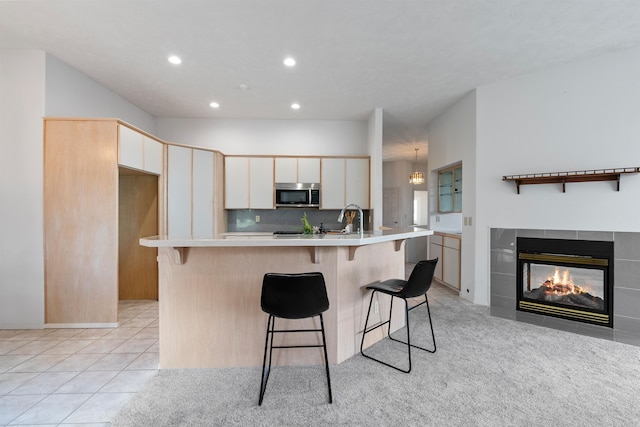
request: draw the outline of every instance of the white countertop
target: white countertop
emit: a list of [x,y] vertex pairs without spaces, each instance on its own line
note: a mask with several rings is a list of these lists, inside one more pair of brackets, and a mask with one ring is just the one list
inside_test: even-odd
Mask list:
[[435,233],[446,234],[460,236],[462,235],[462,232],[457,230],[451,229],[433,229],[432,231]]
[[348,234],[280,235],[275,236],[270,232],[222,233],[212,238],[153,236],[140,239],[140,245],[148,247],[271,247],[292,247],[349,246],[360,246],[384,242],[432,235],[433,231],[428,229],[416,227],[404,227],[380,231],[365,232],[362,236],[358,233]]

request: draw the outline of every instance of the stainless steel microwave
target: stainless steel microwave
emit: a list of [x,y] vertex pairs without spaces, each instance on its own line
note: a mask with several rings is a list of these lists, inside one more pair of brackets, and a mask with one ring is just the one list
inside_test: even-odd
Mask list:
[[313,207],[319,207],[320,199],[320,183],[276,183],[275,187],[276,207],[304,208]]

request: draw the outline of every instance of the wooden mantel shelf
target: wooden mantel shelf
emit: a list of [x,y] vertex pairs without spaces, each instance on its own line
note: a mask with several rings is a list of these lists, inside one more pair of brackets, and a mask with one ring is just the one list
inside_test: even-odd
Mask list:
[[520,185],[540,184],[561,183],[563,192],[565,192],[565,184],[568,182],[582,182],[605,181],[617,181],[617,186],[616,191],[620,191],[620,176],[623,174],[636,174],[640,173],[640,167],[632,167],[628,168],[605,169],[561,172],[540,173],[517,175],[510,175],[501,177],[503,181],[514,181],[516,184],[517,194],[520,194]]

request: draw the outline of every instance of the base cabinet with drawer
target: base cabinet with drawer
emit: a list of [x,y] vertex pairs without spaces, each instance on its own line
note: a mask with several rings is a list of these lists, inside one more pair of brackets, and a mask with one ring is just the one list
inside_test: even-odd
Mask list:
[[460,264],[461,236],[436,232],[431,236],[430,249],[430,258],[438,258],[439,260],[434,273],[434,278],[444,284],[457,290],[460,290]]

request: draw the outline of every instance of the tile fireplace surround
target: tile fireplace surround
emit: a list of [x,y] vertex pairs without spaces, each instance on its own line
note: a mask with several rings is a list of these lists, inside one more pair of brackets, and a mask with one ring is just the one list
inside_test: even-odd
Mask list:
[[[497,316],[582,334],[631,344],[640,346],[640,233],[621,232],[523,229],[491,228],[491,261],[490,266],[491,314]],[[516,238],[521,237],[580,240],[614,241],[614,251],[613,328],[594,325],[537,314],[529,313],[516,310],[516,275],[517,255]]]

